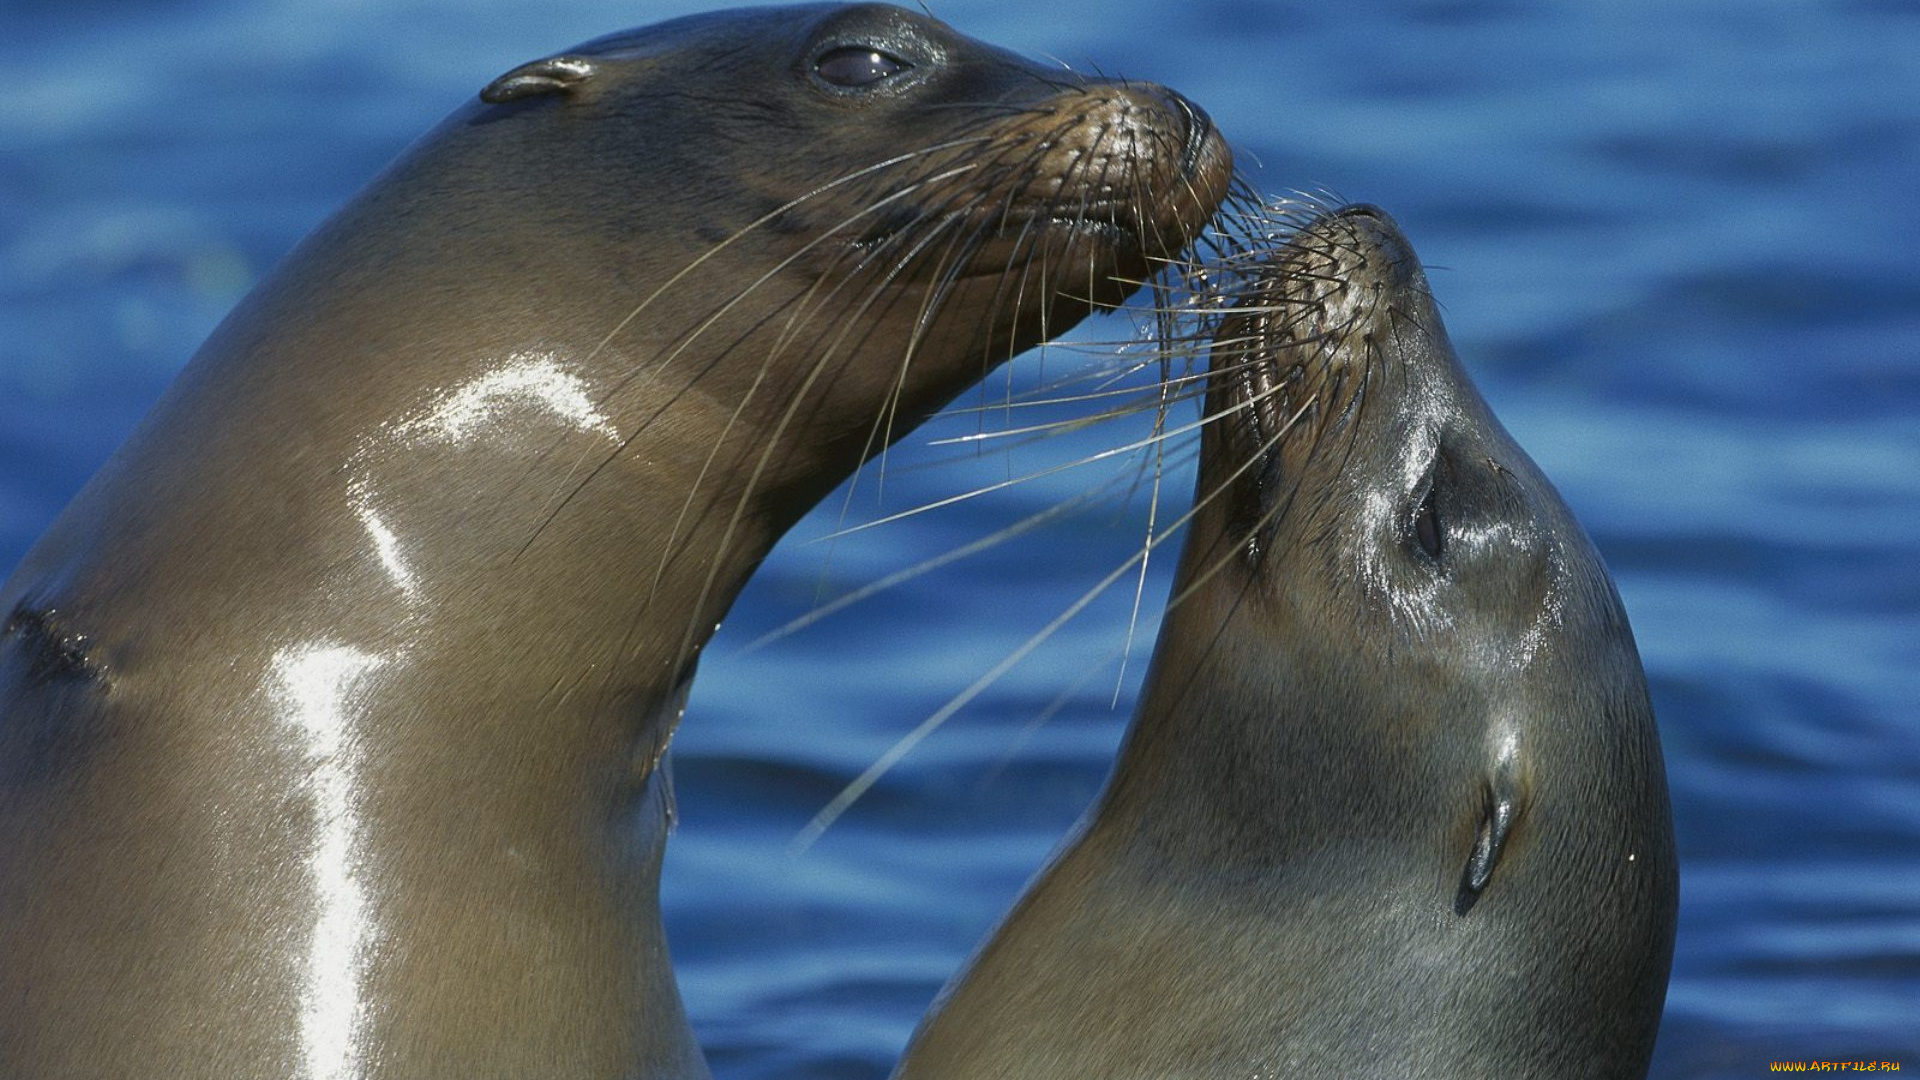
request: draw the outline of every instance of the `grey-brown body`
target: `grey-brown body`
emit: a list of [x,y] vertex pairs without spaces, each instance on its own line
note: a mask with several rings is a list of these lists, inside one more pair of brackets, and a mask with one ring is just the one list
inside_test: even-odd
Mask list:
[[1195,513],[1143,698],[1104,796],[924,1023],[896,1075],[904,1080],[1335,1076],[1411,1080],[1644,1077],[1664,1001],[1679,879],[1658,738],[1632,635],[1604,565],[1558,495],[1487,409],[1456,360],[1412,250],[1384,214],[1362,207],[1320,216],[1257,266],[1255,286],[1215,337]]
[[221,326],[146,421],[0,587],[0,1075],[15,1079],[686,1077],[706,1074],[671,976],[656,893],[672,798],[661,763],[701,647],[769,546],[823,493],[1002,359],[1122,297],[1200,228],[1224,193],[1230,162],[1204,117],[1164,89],[1079,81],[984,46],[914,13],[876,5],[725,12],[610,37],[509,74],[444,123],[296,250]]

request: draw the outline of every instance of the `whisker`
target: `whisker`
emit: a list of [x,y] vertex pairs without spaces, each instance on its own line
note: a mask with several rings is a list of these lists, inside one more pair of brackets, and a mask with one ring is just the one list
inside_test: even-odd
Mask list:
[[892,573],[840,596],[758,637],[741,648],[742,653],[750,653],[791,635],[867,599],[976,554],[986,551],[1066,516],[1097,500],[1100,493],[1092,491],[1064,500],[988,535],[912,566]]

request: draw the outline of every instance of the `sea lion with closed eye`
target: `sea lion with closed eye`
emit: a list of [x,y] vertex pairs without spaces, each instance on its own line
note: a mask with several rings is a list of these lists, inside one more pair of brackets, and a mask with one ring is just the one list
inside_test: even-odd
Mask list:
[[1147,684],[1113,773],[1097,805],[923,1022],[895,1075],[901,1080],[1358,1078],[1644,1078],[1661,1014],[1673,946],[1679,877],[1659,739],[1628,620],[1600,556],[1552,486],[1496,420],[1458,363],[1413,249],[1383,211],[1359,205],[1311,217],[1283,244],[1253,250],[1245,295],[1224,315],[1211,349],[1196,504]]

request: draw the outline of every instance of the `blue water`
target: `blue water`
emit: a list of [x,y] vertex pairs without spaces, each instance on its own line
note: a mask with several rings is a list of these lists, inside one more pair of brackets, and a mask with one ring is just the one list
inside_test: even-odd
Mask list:
[[[1748,1078],[1778,1059],[1920,1060],[1920,358],[1920,7],[1909,0],[1674,0],[1552,5],[1485,0],[1319,3],[944,0],[935,11],[966,31],[1034,55],[1173,84],[1209,108],[1268,190],[1303,188],[1386,205],[1421,250],[1461,351],[1498,412],[1564,491],[1610,561],[1632,616],[1660,714],[1686,876],[1678,951],[1656,1076]],[[665,898],[674,950],[695,1024],[721,1077],[881,1076],[930,998],[1097,789],[1126,716],[1166,587],[1166,558],[1149,578],[1124,674],[1133,592],[1115,588],[962,711],[803,856],[785,845],[844,782],[1027,640],[1129,555],[1148,526],[1145,491],[928,574],[758,650],[743,645],[819,602],[1000,529],[1097,483],[1140,476],[1139,461],[1100,464],[835,541],[820,537],[851,524],[1126,441],[1112,428],[1017,452],[930,446],[932,428],[795,533],[749,590],[711,651],[677,747],[683,824],[670,852]],[[12,564],[251,281],[410,139],[506,67],[603,32],[684,12],[690,4],[419,0],[4,0],[0,14],[0,513],[0,567]],[[1013,388],[1074,369],[1086,355],[1060,348],[1018,366]],[[1161,514],[1176,511],[1191,476],[1175,468]],[[1080,337],[1124,339],[1131,325],[1111,318]],[[949,436],[995,422],[962,414],[943,427]],[[969,403],[1005,397],[997,379]]]

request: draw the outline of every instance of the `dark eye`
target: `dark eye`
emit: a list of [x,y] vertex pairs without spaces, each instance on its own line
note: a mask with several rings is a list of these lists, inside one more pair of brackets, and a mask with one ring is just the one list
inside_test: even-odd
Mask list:
[[906,71],[910,65],[898,58],[869,47],[851,46],[831,49],[816,60],[815,69],[820,78],[832,85],[850,88],[868,87]]
[[1429,557],[1436,559],[1440,557],[1443,546],[1443,534],[1437,510],[1434,486],[1429,486],[1416,512],[1414,523],[1414,530],[1417,541]]

